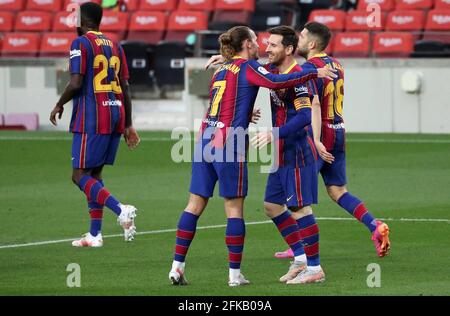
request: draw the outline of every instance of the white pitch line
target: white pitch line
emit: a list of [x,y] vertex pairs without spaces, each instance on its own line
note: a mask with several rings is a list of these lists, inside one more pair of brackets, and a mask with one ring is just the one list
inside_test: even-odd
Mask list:
[[[450,144],[450,140],[444,139],[386,139],[382,138],[376,139],[367,139],[363,138],[359,139],[355,139],[347,138],[346,141],[352,143],[397,143],[420,144]],[[54,136],[0,136],[0,141],[69,141],[73,139],[70,137],[60,136],[62,137]],[[180,140],[178,138],[174,139],[164,137],[142,137],[140,141],[148,141],[152,142],[154,141],[175,142]],[[185,139],[190,141],[194,139]]]
[[[26,243],[22,244],[0,245],[0,249],[17,248],[23,247],[44,245],[62,243],[72,241],[80,237],[73,237],[75,238],[46,241]],[[445,222],[450,224],[450,219],[433,219],[411,218],[401,218],[397,219],[391,218],[380,218],[378,219],[383,221],[414,222]],[[166,229],[162,230],[156,230],[150,231],[138,232],[137,235],[145,235],[167,233],[172,232],[176,232],[177,229]],[[348,217],[344,218],[336,217],[316,217],[317,220],[345,221],[354,221],[356,222],[354,218]],[[225,223],[220,225],[213,225],[197,227],[197,230],[202,230],[218,228],[224,228],[226,227]],[[245,225],[250,225],[267,224],[273,221],[266,221],[246,222]],[[123,234],[104,235],[103,238],[123,237]]]

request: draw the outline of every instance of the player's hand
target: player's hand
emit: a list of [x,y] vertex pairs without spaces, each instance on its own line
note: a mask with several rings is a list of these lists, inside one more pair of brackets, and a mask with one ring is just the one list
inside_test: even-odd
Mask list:
[[318,78],[323,78],[327,79],[332,80],[335,78],[337,78],[336,71],[335,69],[329,68],[319,68],[317,69],[318,73]]
[[64,107],[59,105],[56,105],[51,112],[50,116],[50,120],[53,125],[57,126],[56,116],[58,113],[58,119],[60,120],[64,111]]
[[330,164],[334,162],[334,156],[326,150],[326,148],[321,141],[316,141],[315,144],[317,151],[319,155],[325,162],[330,163]]
[[139,144],[140,142],[140,138],[138,134],[134,128],[132,127],[128,127],[130,128],[126,128],[125,131],[124,135],[126,143],[130,150],[132,150],[136,148]]
[[251,143],[256,149],[260,149],[265,147],[268,144],[274,141],[274,137],[271,131],[266,131],[268,132],[259,132],[251,139]]
[[205,66],[205,70],[206,70],[212,65],[216,65],[221,64],[225,62],[225,60],[222,55],[212,55],[208,61]]
[[252,116],[250,122],[256,124],[258,122],[261,117],[261,109],[259,108],[254,108],[253,111]]

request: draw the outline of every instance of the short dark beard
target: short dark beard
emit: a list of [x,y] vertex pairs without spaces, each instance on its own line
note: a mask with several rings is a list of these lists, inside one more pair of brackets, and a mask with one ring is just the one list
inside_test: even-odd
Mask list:
[[306,59],[308,59],[308,55],[309,53],[305,51],[303,51],[299,49],[297,51],[298,55]]

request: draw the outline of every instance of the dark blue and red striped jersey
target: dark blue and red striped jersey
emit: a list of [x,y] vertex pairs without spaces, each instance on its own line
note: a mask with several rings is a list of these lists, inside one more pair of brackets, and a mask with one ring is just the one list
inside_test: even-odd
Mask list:
[[255,60],[248,60],[236,55],[232,60],[223,64],[214,74],[210,88],[210,103],[202,123],[199,136],[205,138],[205,131],[211,128],[214,130],[207,133],[211,136],[213,147],[224,147],[230,128],[239,129],[246,131],[250,121],[259,87],[264,87],[272,89],[280,89],[292,87],[317,77],[317,69],[312,65],[308,65],[297,69],[298,71],[290,74],[280,75],[275,75],[271,73],[259,63]]
[[[278,166],[297,166],[301,167],[307,165],[314,164],[317,159],[317,155],[312,136],[311,119],[311,102],[313,95],[310,85],[312,83],[308,82],[304,84],[297,85],[292,88],[277,90],[271,90],[270,95],[273,127],[279,128],[279,137],[276,141],[276,145],[278,154]],[[292,73],[297,71],[301,68],[294,59],[292,65],[282,74]],[[269,64],[265,66],[271,73],[278,74],[279,70],[274,64]],[[294,126],[286,133],[282,130],[292,123]],[[303,115],[305,118],[298,120],[298,117]]]
[[313,80],[315,89],[314,93],[318,95],[321,106],[322,125],[321,134],[321,140],[328,151],[336,150],[341,151],[345,151],[345,130],[343,116],[344,79],[344,70],[340,62],[324,53],[310,57],[306,63],[310,63],[314,65],[318,68],[322,68],[326,66],[337,70],[337,78],[332,80],[326,79],[321,79],[317,78]]
[[70,70],[71,74],[79,74],[83,75],[83,82],[82,87],[78,94],[73,98],[73,110],[70,127],[71,132],[95,134],[102,134],[123,133],[125,126],[125,119],[124,98],[120,84],[120,80],[127,80],[129,76],[125,55],[121,46],[113,42],[101,33],[90,31],[74,40],[71,45],[70,56]]

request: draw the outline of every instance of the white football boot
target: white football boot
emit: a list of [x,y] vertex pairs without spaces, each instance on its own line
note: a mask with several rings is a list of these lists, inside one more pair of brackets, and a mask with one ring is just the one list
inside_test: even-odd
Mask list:
[[290,266],[288,272],[279,279],[279,281],[285,283],[293,279],[306,268],[306,263],[302,261],[293,261]]
[[103,242],[101,233],[98,233],[98,235],[94,237],[89,233],[85,233],[81,239],[75,240],[72,242],[72,246],[77,247],[101,247],[103,246]]
[[184,274],[184,270],[178,268],[176,269],[172,269],[169,273],[169,278],[171,281],[173,286],[174,285],[186,285],[188,284],[187,279],[186,279]]
[[137,215],[136,214],[137,209],[134,206],[130,205],[125,205],[121,204],[120,206],[121,210],[121,214],[119,215],[117,220],[119,224],[123,227],[124,231],[124,237],[125,241],[130,241],[134,240],[134,237],[136,233],[136,228],[135,224],[134,219]]
[[232,278],[230,277],[228,284],[230,287],[234,287],[242,285],[246,285],[250,284],[250,281],[246,280],[244,276],[241,274],[239,274],[239,276],[235,278]]

